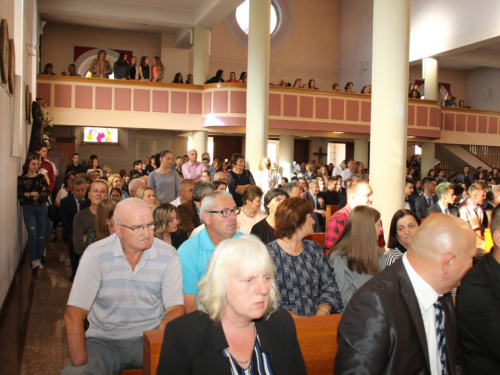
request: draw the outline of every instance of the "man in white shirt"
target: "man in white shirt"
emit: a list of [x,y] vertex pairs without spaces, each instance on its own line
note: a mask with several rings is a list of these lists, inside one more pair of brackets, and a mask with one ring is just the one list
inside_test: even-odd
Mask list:
[[347,169],[346,160],[343,160],[339,165],[334,168],[333,169],[331,176],[340,176],[343,170]]
[[181,182],[179,190],[179,197],[178,197],[173,201],[169,203],[173,205],[177,207],[182,204],[187,202],[192,199],[192,195],[194,187],[194,181],[187,179],[186,179]]
[[468,225],[458,218],[448,215],[431,215],[420,226],[404,256],[365,283],[353,296],[347,306],[338,328],[338,351],[335,362],[335,374],[355,374],[366,373],[394,375],[409,374],[453,375],[465,373],[462,361],[458,351],[456,321],[453,302],[450,291],[460,285],[460,280],[471,267],[475,249],[475,240],[473,232]]
[[354,173],[355,164],[355,160],[351,158],[351,159],[348,160],[347,164],[347,168],[342,171],[341,176],[343,181],[345,181],[347,179],[351,178],[352,173]]

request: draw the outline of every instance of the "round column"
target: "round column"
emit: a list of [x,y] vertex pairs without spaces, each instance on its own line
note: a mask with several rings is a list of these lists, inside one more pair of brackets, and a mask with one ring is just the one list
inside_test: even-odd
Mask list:
[[205,83],[207,81],[209,74],[209,65],[210,43],[210,30],[206,28],[200,27],[195,27],[194,32],[194,39],[193,62],[193,74],[194,84],[200,85]]
[[194,131],[193,134],[193,147],[198,153],[200,158],[203,153],[208,151],[208,132],[204,131]]
[[354,139],[354,160],[362,162],[365,168],[368,168],[368,162],[369,158],[368,151],[368,140],[366,139]]
[[294,143],[294,136],[286,134],[281,134],[279,138],[279,160],[280,172],[281,176],[286,177],[290,179],[291,175],[293,171]]
[[[407,85],[409,78],[409,37],[410,15],[410,0],[375,0],[373,16],[373,58],[372,79],[374,90],[372,97],[370,161],[370,184],[373,189],[373,205],[381,214],[387,240],[391,220],[394,213],[399,209],[403,208],[404,200],[406,157],[407,111],[408,104]],[[392,183],[388,187],[387,182],[388,174]]]
[[269,65],[270,63],[270,12],[271,0],[250,0],[250,11],[248,45],[248,76],[247,91],[246,136],[245,144],[246,154],[245,156],[248,169],[253,170],[257,169],[259,161],[262,156],[267,154],[268,136]]
[[424,88],[424,95],[426,100],[438,100],[438,62],[437,58],[426,58],[422,60],[422,74],[425,81]]
[[422,149],[421,162],[421,170],[420,174],[421,178],[423,178],[428,175],[429,170],[434,168],[435,162],[435,143],[422,143],[421,145]]

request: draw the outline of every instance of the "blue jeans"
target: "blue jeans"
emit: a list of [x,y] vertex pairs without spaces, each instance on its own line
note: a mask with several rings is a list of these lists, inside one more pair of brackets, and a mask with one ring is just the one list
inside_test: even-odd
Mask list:
[[48,213],[47,204],[37,206],[33,205],[24,205],[22,206],[25,225],[28,233],[28,248],[29,256],[31,261],[37,260],[41,261],[46,242],[46,237],[48,222]]

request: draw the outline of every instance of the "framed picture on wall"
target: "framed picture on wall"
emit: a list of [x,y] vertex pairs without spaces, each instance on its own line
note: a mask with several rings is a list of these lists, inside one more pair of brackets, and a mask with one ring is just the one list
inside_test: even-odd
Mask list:
[[14,40],[10,38],[9,43],[9,55],[8,76],[8,90],[10,94],[10,95],[14,95],[15,89],[15,49]]
[[0,22],[0,80],[2,85],[6,85],[8,81],[8,76],[9,54],[9,42],[8,23],[6,19],[2,19]]

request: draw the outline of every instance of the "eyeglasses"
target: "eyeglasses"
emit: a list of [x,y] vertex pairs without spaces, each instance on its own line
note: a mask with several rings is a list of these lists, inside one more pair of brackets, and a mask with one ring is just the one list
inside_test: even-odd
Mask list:
[[211,213],[217,213],[223,215],[221,216],[226,218],[231,216],[232,214],[237,215],[239,214],[240,210],[239,208],[234,208],[232,209],[226,209],[218,211],[206,211],[204,212]]
[[118,225],[126,228],[137,234],[145,230],[145,229],[150,230],[154,230],[155,228],[155,224],[151,223],[151,224],[144,225],[131,227],[124,225],[120,224],[116,224]]

